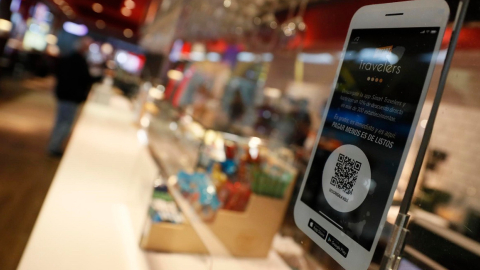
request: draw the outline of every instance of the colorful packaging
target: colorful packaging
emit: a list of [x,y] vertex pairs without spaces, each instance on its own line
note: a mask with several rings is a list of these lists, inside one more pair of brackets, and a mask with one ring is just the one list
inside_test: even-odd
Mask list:
[[149,213],[152,221],[156,223],[161,222],[167,222],[179,224],[184,222],[184,217],[180,210],[178,206],[171,195],[168,191],[168,187],[165,185],[162,185],[155,187],[152,202],[149,209]]
[[266,163],[261,168],[254,171],[253,174],[252,191],[257,194],[262,195],[268,196],[276,198],[283,198],[287,188],[290,184],[294,177],[289,172],[283,171],[280,167]]
[[222,188],[219,192],[219,196],[223,204],[223,209],[237,211],[244,211],[247,207],[251,192],[250,188],[247,184],[239,182],[233,183],[227,182]]
[[190,202],[204,220],[211,220],[214,216],[215,212],[220,208],[221,204],[216,194],[216,189],[211,180],[209,176],[205,173],[199,172],[191,174],[182,171],[178,173],[177,178],[178,179],[177,184],[180,189],[182,193]]

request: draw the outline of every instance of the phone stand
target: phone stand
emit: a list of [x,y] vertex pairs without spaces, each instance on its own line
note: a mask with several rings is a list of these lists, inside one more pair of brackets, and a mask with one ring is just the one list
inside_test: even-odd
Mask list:
[[436,117],[440,104],[446,83],[447,77],[458,39],[460,31],[464,21],[469,2],[469,0],[460,0],[456,15],[451,38],[443,68],[442,69],[438,87],[425,130],[425,131],[410,178],[404,197],[401,204],[398,216],[394,225],[394,230],[386,249],[381,263],[380,270],[397,270],[400,264],[402,252],[405,244],[405,240],[408,233],[407,225],[410,217],[408,213],[415,189],[416,184],[418,179],[433,129]]

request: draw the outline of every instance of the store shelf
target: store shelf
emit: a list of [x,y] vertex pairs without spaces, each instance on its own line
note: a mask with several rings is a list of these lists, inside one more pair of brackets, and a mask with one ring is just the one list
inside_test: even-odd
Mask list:
[[271,247],[272,242],[275,235],[278,231],[283,220],[283,214],[288,204],[288,201],[252,194],[250,198],[249,204],[245,212],[239,212],[220,209],[217,214],[215,219],[209,226],[213,233],[221,240],[234,256],[245,257],[266,257]]
[[[176,176],[171,176],[168,182],[169,190],[172,195],[185,216],[187,222],[183,224],[158,223],[146,225],[151,226],[149,232],[143,242],[147,248],[169,253],[147,253],[152,269],[163,269],[174,270],[179,269],[232,270],[264,270],[266,269],[291,270],[280,257],[277,253],[270,249],[270,245],[271,241],[267,242],[268,247],[262,244],[267,251],[261,259],[255,258],[239,258],[232,256],[238,254],[231,254],[230,249],[221,240],[219,232],[211,224],[225,224],[222,222],[216,222],[209,224],[205,223],[198,215],[187,200],[180,193],[175,186],[176,180]],[[247,209],[245,213],[240,213],[232,211],[220,210],[217,216],[220,220],[226,218],[228,222],[238,222],[238,218],[245,219],[252,219],[252,212]],[[260,196],[254,196],[253,201],[266,202],[265,200],[275,200],[277,204],[271,205],[277,212],[280,209],[278,204],[280,200],[267,198]],[[262,207],[255,207],[254,215],[258,217],[261,213],[264,218],[271,218],[258,210]],[[240,238],[238,243],[245,243]]]
[[[211,222],[204,222],[191,205],[176,188],[177,176],[171,176],[167,181],[170,192],[186,218],[185,224],[170,224],[160,223],[150,224],[143,241],[143,246],[148,249],[171,252],[194,253],[205,253],[205,247],[211,255],[226,257],[267,257],[274,237],[278,231],[288,205],[293,186],[293,181],[285,193],[285,198],[280,199],[252,194],[247,207],[243,212],[220,209]],[[172,239],[178,243],[173,244],[168,241]]]
[[153,250],[162,252],[177,253],[208,254],[208,251],[192,225],[187,221],[183,224],[174,224],[166,222],[163,222],[148,224],[149,228],[142,240],[142,247],[149,250]]

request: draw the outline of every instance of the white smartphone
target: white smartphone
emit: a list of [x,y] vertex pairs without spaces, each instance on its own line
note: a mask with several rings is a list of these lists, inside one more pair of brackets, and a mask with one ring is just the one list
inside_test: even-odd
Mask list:
[[415,130],[430,82],[449,15],[449,8],[445,0],[419,0],[366,6],[356,12],[351,22],[343,50],[342,59],[338,68],[334,85],[325,111],[312,155],[295,205],[294,216],[297,226],[347,270],[363,270],[368,268],[382,231]]

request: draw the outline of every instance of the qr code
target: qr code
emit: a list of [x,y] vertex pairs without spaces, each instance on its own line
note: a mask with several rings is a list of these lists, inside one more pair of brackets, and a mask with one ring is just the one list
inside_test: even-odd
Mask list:
[[362,163],[342,154],[339,154],[337,162],[335,168],[335,174],[332,178],[330,183],[334,186],[348,194],[351,195],[353,191],[353,188],[357,180],[359,170],[360,170]]

